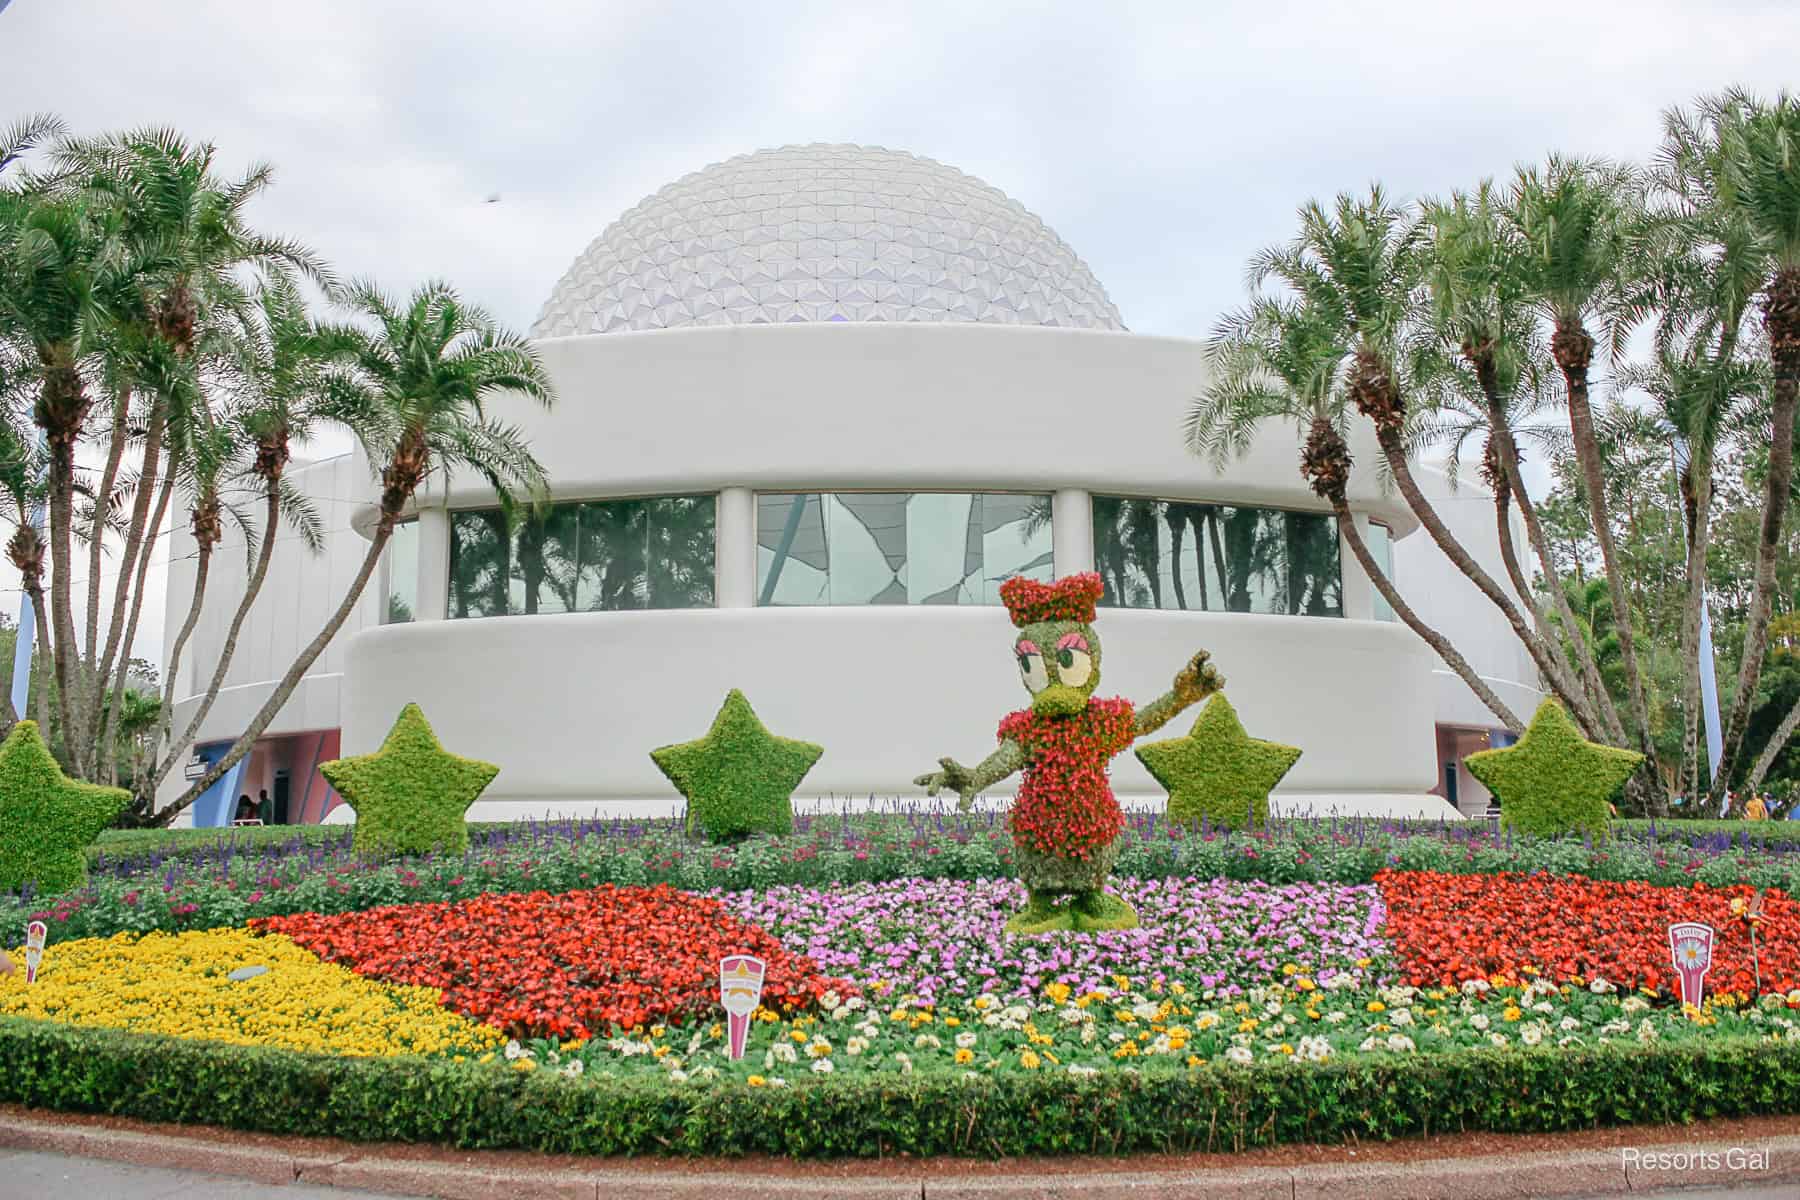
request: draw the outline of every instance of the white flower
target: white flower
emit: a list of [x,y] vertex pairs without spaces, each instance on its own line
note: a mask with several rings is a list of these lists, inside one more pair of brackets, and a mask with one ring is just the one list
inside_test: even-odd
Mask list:
[[966,1031],[957,1034],[955,1038],[955,1046],[960,1049],[972,1049],[978,1041],[978,1035],[973,1032]]
[[1114,1044],[1122,1043],[1126,1038],[1126,1035],[1122,1032],[1117,1030],[1112,1030],[1107,1034],[1108,1041]]
[[1628,1020],[1618,1018],[1607,1022],[1602,1026],[1600,1031],[1602,1035],[1614,1036],[1625,1033],[1630,1031],[1631,1026]]
[[1539,1044],[1543,1035],[1539,1028],[1534,1025],[1527,1025],[1520,1030],[1519,1036],[1522,1043],[1527,1046],[1535,1046]]
[[1221,1018],[1218,1013],[1210,1010],[1206,1010],[1197,1014],[1195,1018],[1195,1028],[1203,1032],[1221,1023]]
[[894,1055],[894,1059],[903,1074],[911,1074],[913,1071],[913,1064],[909,1056],[903,1052],[898,1052]]
[[965,1082],[974,1081],[982,1078],[978,1072],[970,1070],[965,1070],[962,1074],[961,1079]]
[[869,1041],[862,1037],[852,1037],[847,1041],[845,1049],[847,1054],[852,1057],[859,1056],[868,1049]]
[[1581,1028],[1581,1022],[1576,1018],[1569,1016],[1565,1016],[1558,1024],[1558,1028],[1564,1032],[1570,1032]]
[[1340,1010],[1333,1010],[1326,1013],[1323,1019],[1329,1024],[1337,1024],[1342,1022],[1347,1019],[1347,1014]]
[[508,1041],[503,1052],[505,1058],[510,1061],[515,1061],[529,1054],[516,1039]]
[[833,1049],[829,1040],[816,1035],[806,1046],[806,1050],[809,1057],[817,1059],[829,1055]]
[[1060,1009],[1058,1013],[1059,1020],[1065,1025],[1077,1025],[1083,1023],[1087,1018],[1086,1012],[1073,1004],[1069,1004]]
[[1627,1014],[1634,1014],[1648,1010],[1650,1006],[1647,1000],[1640,996],[1633,995],[1625,998],[1620,1003],[1620,1011]]
[[925,1049],[938,1049],[941,1045],[940,1039],[934,1035],[921,1033],[914,1038],[914,1048]]
[[1489,1035],[1489,1042],[1496,1046],[1506,1046],[1508,1043],[1508,1038],[1504,1033],[1498,1032],[1494,1032]]
[[1410,1052],[1416,1049],[1415,1044],[1411,1038],[1403,1034],[1395,1033],[1387,1037],[1386,1044],[1389,1049],[1398,1052]]
[[1414,1024],[1413,1017],[1409,1009],[1401,1008],[1390,1011],[1389,1016],[1390,1022],[1396,1026],[1410,1026]]
[[1461,986],[1461,990],[1465,995],[1472,996],[1484,994],[1490,990],[1488,982],[1484,979],[1472,979],[1464,982]]
[[669,1079],[674,1082],[686,1082],[689,1077],[685,1071],[678,1069],[674,1069],[669,1072]]
[[776,1059],[785,1063],[793,1063],[797,1061],[798,1054],[793,1044],[787,1041],[781,1041],[774,1044],[771,1051]]
[[1557,1043],[1560,1046],[1577,1045],[1581,1044],[1581,1040],[1577,1037],[1571,1035],[1560,1038]]
[[1490,1020],[1485,1014],[1477,1013],[1468,1020],[1471,1027],[1478,1031],[1485,1031],[1489,1028]]
[[[1146,1001],[1133,1006],[1132,1011],[1135,1016],[1144,1021],[1153,1021],[1161,1014],[1161,1004]],[[1275,1011],[1279,1011],[1279,1006],[1275,1006]]]
[[812,1064],[811,1068],[814,1073],[821,1074],[829,1074],[835,1069],[832,1060],[827,1057],[821,1057],[816,1059]]
[[1079,1077],[1090,1076],[1098,1073],[1097,1068],[1086,1066],[1079,1064],[1070,1064],[1068,1068],[1068,1074]]
[[1371,1036],[1366,1038],[1358,1047],[1359,1051],[1366,1052],[1370,1052],[1376,1050],[1381,1044],[1379,1039],[1375,1036]]
[[1322,1061],[1330,1057],[1333,1049],[1328,1041],[1322,1037],[1308,1036],[1302,1038],[1299,1044],[1297,1052],[1301,1059],[1311,1061]]
[[1599,995],[1609,994],[1616,991],[1615,987],[1603,978],[1597,976],[1590,982],[1588,990],[1592,993]]
[[768,1087],[786,1087],[788,1084],[785,1078],[777,1076],[770,1076],[765,1080]]
[[832,990],[826,992],[819,997],[819,1002],[822,1007],[829,1010],[839,1008],[842,999],[836,991]]
[[1642,1043],[1652,1043],[1658,1039],[1657,1031],[1649,1019],[1645,1017],[1638,1026],[1636,1033],[1637,1040]]
[[1097,1026],[1093,1022],[1089,1022],[1083,1025],[1080,1036],[1081,1042],[1085,1045],[1091,1045],[1097,1040],[1098,1034]]
[[585,1067],[583,1060],[576,1058],[564,1065],[562,1072],[566,1077],[579,1077],[584,1073]]
[[1231,1062],[1241,1064],[1247,1064],[1253,1061],[1253,1052],[1246,1046],[1234,1045],[1226,1050],[1225,1057]]

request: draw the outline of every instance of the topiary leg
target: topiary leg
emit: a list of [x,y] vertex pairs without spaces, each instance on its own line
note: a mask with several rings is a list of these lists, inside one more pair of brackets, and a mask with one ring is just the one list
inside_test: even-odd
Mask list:
[[1073,929],[1073,909],[1069,907],[1059,908],[1054,904],[1054,894],[1030,889],[1026,907],[1008,921],[1004,929],[1008,934],[1028,935]]
[[1069,906],[1073,921],[1072,928],[1082,931],[1116,930],[1138,928],[1139,920],[1134,908],[1114,894],[1099,888],[1077,894]]

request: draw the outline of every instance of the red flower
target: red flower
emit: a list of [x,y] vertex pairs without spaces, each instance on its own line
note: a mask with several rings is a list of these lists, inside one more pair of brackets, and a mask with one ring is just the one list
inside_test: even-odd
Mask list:
[[1134,710],[1127,699],[1090,700],[1083,711],[1071,717],[1050,717],[1026,709],[1008,715],[999,725],[998,738],[1017,742],[1030,758],[1009,818],[1015,840],[1034,852],[1084,860],[1116,840],[1125,822],[1108,781],[1108,762],[1134,741]]
[[[1716,930],[1708,991],[1756,992],[1749,931],[1732,917],[1731,900],[1753,894],[1751,887],[1660,887],[1642,882],[1614,882],[1545,873],[1495,876],[1383,871],[1375,878],[1388,909],[1387,927],[1408,982],[1420,986],[1496,977],[1518,984],[1535,975],[1562,982],[1600,978],[1621,987],[1645,987],[1678,995],[1666,930],[1671,923],[1701,920]],[[1800,904],[1772,889],[1768,892],[1757,947],[1763,992],[1785,993],[1800,986]]]
[[676,1024],[712,1014],[718,1006],[718,961],[728,954],[753,954],[766,960],[764,1004],[787,1012],[811,1006],[828,989],[851,995],[855,985],[823,976],[810,958],[788,953],[774,936],[729,914],[719,902],[666,887],[606,887],[569,893],[486,894],[461,902],[402,905],[333,916],[306,914],[252,920],[252,929],[286,935],[328,961],[342,964],[362,975],[387,982],[441,988],[444,1005],[517,1036],[583,1037],[655,1022]]

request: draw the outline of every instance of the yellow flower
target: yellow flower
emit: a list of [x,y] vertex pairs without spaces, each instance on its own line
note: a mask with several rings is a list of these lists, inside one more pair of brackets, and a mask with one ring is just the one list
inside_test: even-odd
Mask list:
[[807,1035],[798,1029],[789,1031],[789,1039],[798,1044],[804,1044],[808,1039]]
[[750,1087],[762,1087],[766,1085],[766,1078],[759,1074],[753,1074],[748,1077],[747,1083]]
[[1198,1067],[1202,1061],[1199,1056],[1191,1054],[1186,1057],[1186,1065],[1191,1068]]
[[1127,1041],[1118,1046],[1111,1056],[1118,1060],[1138,1056],[1138,1048],[1135,1042]]
[[1293,976],[1298,973],[1299,969],[1296,964],[1290,962],[1284,964],[1282,968],[1282,975],[1289,977]]
[[966,1064],[972,1061],[974,1057],[973,1051],[967,1048],[958,1048],[954,1054],[954,1061],[958,1064]]
[[1366,1006],[1367,1011],[1371,1013],[1380,1013],[1385,1011],[1386,1007],[1384,1003],[1378,1000],[1371,1000]]
[[1290,1056],[1294,1054],[1294,1049],[1289,1043],[1282,1043],[1277,1048],[1279,1053]]
[[1302,976],[1294,981],[1294,985],[1298,990],[1305,991],[1310,991],[1316,989],[1316,984],[1310,978]]
[[1503,1019],[1508,1022],[1518,1022],[1522,1017],[1522,1012],[1517,1006],[1509,1004],[1503,1011]]
[[523,1057],[513,1062],[513,1067],[516,1071],[525,1072],[534,1071],[538,1065],[535,1058],[527,1057]]
[[1356,960],[1356,966],[1359,968],[1368,968],[1372,963],[1372,959],[1367,957],[1361,957]]
[[1027,1049],[1020,1055],[1020,1064],[1025,1068],[1031,1070],[1037,1069],[1041,1064],[1041,1059],[1034,1051]]
[[1253,1018],[1244,1018],[1238,1025],[1238,1032],[1246,1033],[1252,1032],[1258,1027],[1259,1023],[1257,1019]]
[[1068,1000],[1071,990],[1067,984],[1060,982],[1053,982],[1044,989],[1046,995],[1051,1002],[1060,1006]]
[[954,1028],[959,1027],[961,1023],[960,1019],[954,1016],[948,1016],[943,1019],[943,1024],[947,1027]]
[[[373,1057],[407,1054],[474,1056],[484,1061],[507,1039],[500,1032],[443,1008],[438,989],[387,984],[362,978],[346,968],[324,962],[283,935],[256,935],[245,928],[180,933],[122,934],[59,943],[48,955],[36,984],[25,986],[22,972],[0,979],[0,1014],[44,1019],[77,1026],[101,1027],[330,1054]],[[228,973],[245,965],[268,966],[266,974],[233,982]]]

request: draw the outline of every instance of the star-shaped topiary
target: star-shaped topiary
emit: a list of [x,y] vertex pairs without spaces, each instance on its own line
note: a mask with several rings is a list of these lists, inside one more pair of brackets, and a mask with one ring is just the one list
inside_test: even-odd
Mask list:
[[1139,745],[1134,752],[1153,777],[1168,790],[1167,817],[1171,823],[1198,824],[1203,817],[1212,824],[1240,828],[1260,826],[1267,822],[1270,792],[1303,753],[1299,748],[1249,737],[1235,711],[1222,692],[1208,700],[1187,736]]
[[129,791],[67,779],[42,739],[35,721],[18,721],[0,747],[0,891],[15,890],[29,883],[44,894],[56,894],[78,885],[87,877],[85,848],[130,802]]
[[1544,699],[1520,741],[1512,747],[1475,752],[1464,760],[1471,773],[1499,799],[1503,825],[1526,834],[1549,835],[1579,831],[1601,836],[1606,833],[1610,801],[1641,764],[1644,756],[1636,752],[1586,741],[1559,701]]
[[715,842],[739,838],[752,833],[786,833],[792,831],[792,793],[824,751],[816,744],[772,735],[761,722],[740,690],[731,690],[706,736],[697,740],[652,750],[652,760],[688,802],[688,833],[703,832]]
[[318,770],[357,813],[352,843],[357,852],[373,856],[429,852],[462,853],[468,846],[465,812],[500,771],[495,765],[445,752],[417,703],[407,703],[377,753],[322,763]]

